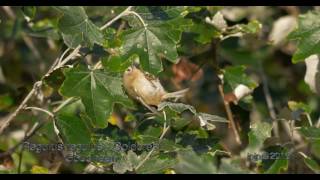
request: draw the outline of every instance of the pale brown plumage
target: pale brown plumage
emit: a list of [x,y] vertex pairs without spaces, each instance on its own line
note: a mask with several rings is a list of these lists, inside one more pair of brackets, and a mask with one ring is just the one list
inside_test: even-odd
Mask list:
[[123,76],[123,81],[124,87],[129,95],[138,100],[143,101],[142,103],[144,103],[148,105],[158,106],[162,101],[171,98],[178,98],[183,97],[188,90],[189,89],[185,89],[178,91],[170,93],[166,92],[160,82],[159,79],[147,74],[143,72],[139,69],[133,66],[130,66],[125,72]]

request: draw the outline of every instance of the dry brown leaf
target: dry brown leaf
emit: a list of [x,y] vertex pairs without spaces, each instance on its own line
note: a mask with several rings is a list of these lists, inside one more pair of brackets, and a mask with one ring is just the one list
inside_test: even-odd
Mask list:
[[203,76],[203,70],[197,65],[189,61],[186,57],[182,57],[179,62],[179,63],[172,66],[172,70],[174,75],[173,80],[175,83],[179,83],[185,80],[197,81],[198,80]]

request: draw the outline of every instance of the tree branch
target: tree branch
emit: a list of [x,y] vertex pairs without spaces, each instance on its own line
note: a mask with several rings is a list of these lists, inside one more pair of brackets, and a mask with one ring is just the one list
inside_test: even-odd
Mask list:
[[42,81],[39,81],[35,83],[32,89],[22,102],[14,112],[5,120],[4,121],[0,126],[0,134],[2,134],[3,130],[8,126],[9,126],[10,123],[18,114],[25,106],[27,103],[35,93],[38,88],[42,85]]
[[24,142],[28,140],[40,129],[44,126],[45,122],[43,122],[41,123],[36,125],[36,127],[31,129],[31,132],[27,133],[23,140],[5,152],[4,153],[0,153],[0,159],[11,154]]
[[234,133],[236,142],[240,145],[242,144],[240,137],[240,136],[236,127],[236,126],[233,116],[229,103],[226,101],[225,100],[224,95],[223,86],[224,85],[220,84],[218,86],[219,93],[222,99],[226,112],[227,116],[231,126],[233,133]]
[[242,144],[240,136],[236,127],[231,108],[230,109],[230,105],[226,100],[225,102],[225,97],[223,87],[223,79],[220,79],[219,75],[221,70],[220,69],[218,65],[217,58],[217,49],[219,41],[214,39],[213,41],[212,39],[212,49],[213,55],[212,64],[213,68],[220,80],[219,84],[218,85],[218,90],[223,102],[226,113],[232,129],[233,133],[235,137],[236,142],[240,145]]

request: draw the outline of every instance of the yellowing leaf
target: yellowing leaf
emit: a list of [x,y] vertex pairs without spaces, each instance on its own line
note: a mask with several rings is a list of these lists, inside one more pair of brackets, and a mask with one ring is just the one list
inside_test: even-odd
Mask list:
[[34,165],[31,170],[31,173],[34,174],[48,174],[49,172],[49,170],[47,168],[35,165]]
[[117,118],[119,118],[115,115],[113,114],[108,118],[108,122],[112,125],[114,126],[117,125],[117,120],[118,122]]

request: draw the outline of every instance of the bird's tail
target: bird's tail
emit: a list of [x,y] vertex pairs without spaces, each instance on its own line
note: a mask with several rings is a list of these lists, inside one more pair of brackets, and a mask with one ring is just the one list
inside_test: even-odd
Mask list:
[[167,93],[162,97],[163,100],[168,99],[174,98],[177,99],[185,96],[185,95],[189,89],[190,88],[185,88],[187,89],[180,90],[175,92]]

